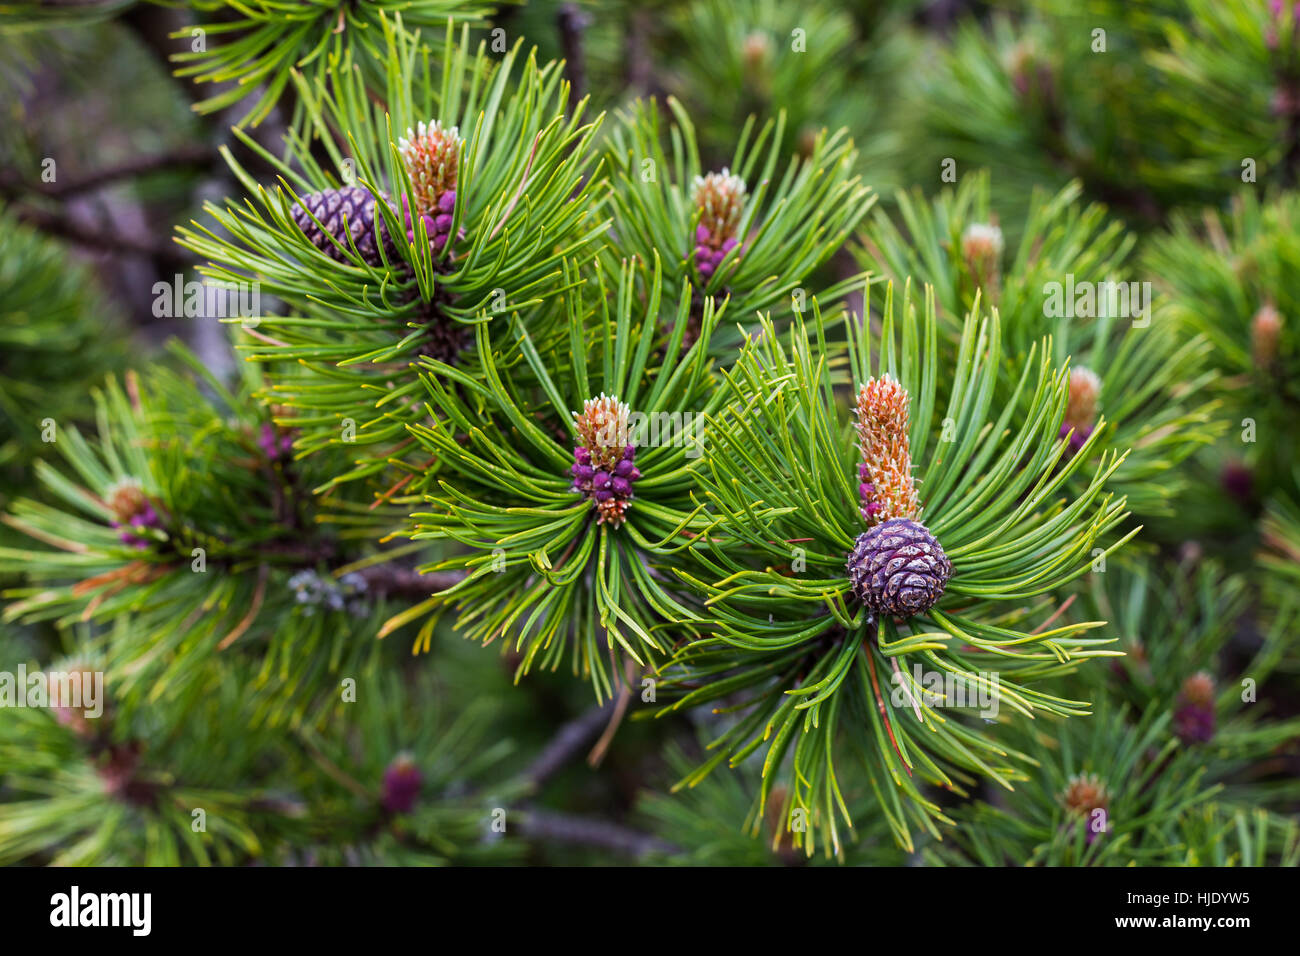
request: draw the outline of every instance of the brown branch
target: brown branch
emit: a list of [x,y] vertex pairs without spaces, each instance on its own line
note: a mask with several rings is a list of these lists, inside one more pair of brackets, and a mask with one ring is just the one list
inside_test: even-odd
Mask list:
[[616,702],[612,699],[601,706],[592,708],[582,715],[563,724],[523,774],[533,791],[540,789],[542,785],[578,755],[592,738],[596,736],[609,721],[615,710]]
[[452,571],[423,574],[410,569],[392,565],[378,565],[356,571],[365,581],[369,592],[411,598],[423,599],[454,586],[466,577],[465,572]]
[[676,846],[653,835],[634,830],[611,822],[532,808],[524,810],[524,817],[521,827],[524,836],[534,840],[545,840],[589,846],[636,858],[642,857],[652,852],[667,853],[681,852]]
[[105,252],[146,256],[162,262],[187,268],[195,264],[195,260],[186,255],[180,247],[169,243],[156,243],[144,238],[107,230],[99,230],[76,223],[68,216],[28,207],[17,207],[16,212],[20,220],[46,233],[66,239],[78,245]]
[[565,65],[565,74],[570,84],[569,99],[570,109],[574,109],[585,95],[587,87],[586,66],[583,44],[583,32],[590,24],[590,18],[574,3],[565,3],[560,6],[556,19]]
[[105,167],[81,178],[63,182],[41,183],[25,183],[9,175],[4,178],[4,190],[11,195],[25,189],[50,198],[64,198],[92,191],[125,179],[133,179],[164,170],[178,168],[204,169],[214,167],[219,159],[218,154],[204,146],[187,145],[154,155],[134,157],[114,165]]

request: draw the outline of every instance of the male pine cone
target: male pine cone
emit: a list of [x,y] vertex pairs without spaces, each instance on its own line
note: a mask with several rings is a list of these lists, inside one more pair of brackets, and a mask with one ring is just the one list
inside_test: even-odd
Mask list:
[[[315,247],[338,262],[349,262],[351,249],[348,233],[362,259],[373,267],[382,268],[384,263],[376,233],[375,197],[363,187],[349,186],[336,189],[330,189],[306,195],[291,209],[294,222]],[[383,244],[383,253],[391,267],[401,261],[381,215],[377,224]]]

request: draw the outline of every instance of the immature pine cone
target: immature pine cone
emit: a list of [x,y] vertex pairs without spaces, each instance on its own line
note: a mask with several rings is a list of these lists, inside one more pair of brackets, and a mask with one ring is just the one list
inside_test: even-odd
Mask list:
[[696,178],[693,186],[692,199],[700,214],[695,236],[694,261],[698,272],[703,281],[707,282],[729,252],[740,243],[737,235],[746,199],[746,187],[744,181],[724,167],[721,173],[712,173]]
[[579,444],[574,449],[575,462],[571,467],[573,482],[571,488],[593,502],[598,522],[617,528],[623,524],[634,497],[633,486],[641,474],[635,465],[635,446],[630,442],[629,409],[616,398],[602,395],[598,398],[587,400],[582,413],[575,413]]
[[939,600],[952,573],[951,563],[937,540],[922,524],[907,518],[894,518],[874,527],[860,535],[848,557],[847,568],[852,591],[873,614],[907,618],[926,611]]
[[1070,434],[1070,454],[1077,453],[1092,434],[1096,424],[1101,383],[1095,372],[1082,366],[1071,369],[1067,407],[1059,431],[1059,437],[1063,439]]
[[[349,257],[343,250],[352,250],[347,238],[349,232],[363,260],[377,269],[383,265],[375,227],[375,197],[366,189],[354,185],[337,189],[324,190],[301,197],[301,202],[291,208],[294,222],[314,246],[338,262],[349,262]],[[396,265],[401,261],[381,215],[378,226],[389,265]],[[312,216],[323,226],[323,230],[313,221]],[[343,248],[335,246],[332,236]]]
[[1256,366],[1261,369],[1268,369],[1277,359],[1279,343],[1283,326],[1283,319],[1277,309],[1270,304],[1266,304],[1253,317],[1251,325],[1252,351]]
[[1213,678],[1205,672],[1200,672],[1186,679],[1181,688],[1174,716],[1174,728],[1177,735],[1184,744],[1207,743],[1214,738],[1216,717],[1215,700],[1215,684]]
[[[424,219],[428,236],[435,250],[442,250],[449,240],[456,200],[459,154],[462,143],[456,127],[445,129],[439,121],[421,122],[399,140],[399,152],[413,187],[412,199],[418,213]],[[409,207],[405,207],[408,238],[413,238],[413,225]]]
[[404,754],[396,757],[385,770],[383,776],[381,802],[385,810],[390,813],[408,813],[413,809],[423,783],[423,776],[410,757]]
[[1087,841],[1090,845],[1103,833],[1111,829],[1107,818],[1110,796],[1104,783],[1093,774],[1082,774],[1071,777],[1067,787],[1061,798],[1067,813],[1077,821],[1085,824]]
[[110,491],[107,502],[113,515],[112,526],[120,530],[119,538],[126,545],[139,549],[149,548],[151,539],[137,535],[133,531],[162,527],[162,520],[140,486],[132,481],[124,481]]

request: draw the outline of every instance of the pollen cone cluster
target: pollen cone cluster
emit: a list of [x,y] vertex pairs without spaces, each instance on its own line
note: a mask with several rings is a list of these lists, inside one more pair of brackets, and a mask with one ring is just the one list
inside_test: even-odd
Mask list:
[[1063,439],[1070,434],[1070,449],[1072,453],[1079,451],[1095,429],[1101,389],[1100,378],[1091,369],[1081,366],[1071,370],[1068,401],[1059,435]]
[[575,464],[570,468],[573,479],[572,489],[593,502],[599,523],[619,527],[625,520],[633,498],[633,485],[641,475],[634,463],[636,450],[631,441],[629,425],[630,409],[616,398],[602,395],[598,398],[586,400],[582,413],[575,413],[579,443],[574,450]]
[[919,506],[913,478],[908,434],[910,397],[905,389],[891,376],[870,379],[860,388],[857,404],[857,430],[863,462],[859,471],[862,515],[870,527],[895,518],[913,518]]
[[[425,221],[426,231],[435,250],[442,250],[449,240],[456,201],[459,154],[461,142],[456,126],[445,130],[437,120],[428,123],[422,122],[398,141],[399,152],[413,188],[412,199],[417,214]],[[406,217],[408,229],[413,229],[411,214],[407,208]]]
[[695,180],[691,199],[701,214],[695,234],[694,262],[700,275],[705,281],[714,273],[727,254],[739,244],[738,232],[746,198],[746,188],[742,179],[725,168],[719,173],[710,173]]

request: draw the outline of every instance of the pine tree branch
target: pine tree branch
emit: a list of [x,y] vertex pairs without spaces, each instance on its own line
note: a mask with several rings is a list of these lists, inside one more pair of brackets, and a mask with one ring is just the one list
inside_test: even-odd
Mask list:
[[134,157],[117,164],[98,170],[78,179],[65,182],[43,183],[30,185],[16,181],[10,176],[4,177],[4,187],[7,192],[15,192],[24,188],[30,188],[42,195],[53,198],[65,198],[98,189],[124,179],[134,179],[151,173],[174,168],[209,168],[215,165],[219,158],[218,154],[204,146],[187,145],[154,155]]
[[20,220],[46,233],[63,238],[82,246],[110,253],[140,255],[152,258],[160,262],[188,268],[196,262],[178,246],[167,243],[157,243],[141,237],[110,230],[98,230],[75,222],[65,214],[58,214],[29,207],[19,207],[16,212]]
[[602,706],[592,708],[582,715],[562,725],[547,745],[523,774],[534,792],[541,788],[549,779],[567,764],[608,724],[616,705],[615,700],[611,699]]
[[530,839],[574,844],[598,848],[638,858],[653,852],[666,853],[680,852],[676,846],[653,835],[634,830],[611,822],[527,807],[521,827],[523,834]]
[[423,600],[438,592],[449,589],[466,577],[465,573],[456,571],[429,573],[421,573],[410,569],[392,565],[376,565],[356,572],[365,580],[369,591],[382,594]]
[[586,93],[587,85],[585,54],[583,46],[583,32],[590,23],[590,18],[574,3],[565,3],[560,6],[556,19],[560,35],[560,41],[565,61],[565,74],[570,83],[569,106],[573,110]]

